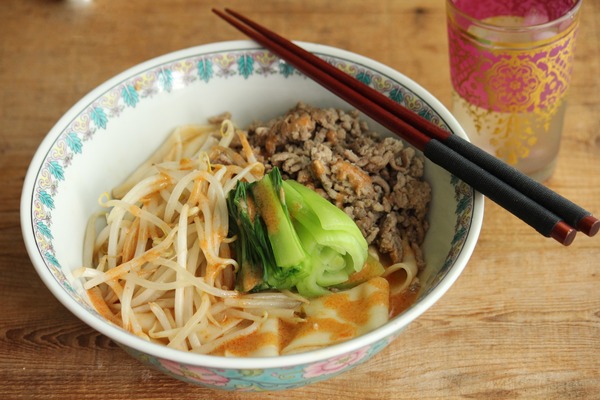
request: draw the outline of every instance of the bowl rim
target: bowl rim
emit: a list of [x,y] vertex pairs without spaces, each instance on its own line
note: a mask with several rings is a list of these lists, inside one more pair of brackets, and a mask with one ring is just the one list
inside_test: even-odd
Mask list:
[[[289,367],[318,362],[353,352],[387,338],[392,338],[411,322],[421,315],[440,299],[461,275],[476,245],[483,221],[484,199],[480,192],[473,190],[473,207],[469,232],[454,265],[427,295],[401,314],[375,330],[350,340],[323,348],[296,354],[270,357],[229,357],[205,355],[178,350],[146,341],[99,317],[92,315],[63,289],[49,271],[37,248],[31,222],[31,194],[40,165],[51,146],[63,130],[66,122],[72,120],[84,107],[120,82],[146,69],[178,59],[184,59],[199,54],[232,50],[265,49],[252,40],[232,40],[199,45],[167,53],[132,66],[95,87],[68,109],[49,131],[39,145],[28,167],[23,186],[20,205],[21,230],[28,254],[35,269],[46,286],[68,310],[85,323],[117,343],[158,358],[198,367],[233,369],[261,369]],[[297,44],[312,52],[343,59],[365,66],[401,83],[409,90],[415,93],[434,109],[451,131],[468,140],[467,135],[454,117],[440,101],[416,82],[399,72],[377,61],[350,51],[318,43],[296,41]]]

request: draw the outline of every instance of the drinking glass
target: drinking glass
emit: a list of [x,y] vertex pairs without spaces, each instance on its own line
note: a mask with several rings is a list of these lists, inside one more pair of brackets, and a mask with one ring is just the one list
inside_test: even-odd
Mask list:
[[545,181],[552,175],[558,155],[568,91],[574,59],[574,49],[582,0],[446,0],[451,79],[453,88],[452,99],[452,111],[467,133],[472,142],[488,152],[495,155],[536,180]]

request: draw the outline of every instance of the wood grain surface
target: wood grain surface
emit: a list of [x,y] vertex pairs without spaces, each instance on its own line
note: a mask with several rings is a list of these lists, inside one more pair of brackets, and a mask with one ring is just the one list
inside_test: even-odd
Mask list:
[[[22,241],[19,219],[19,200],[25,172],[37,146],[60,116],[83,95],[115,74],[149,58],[191,46],[244,37],[211,14],[210,8],[229,6],[256,19],[289,38],[332,45],[370,57],[407,74],[449,106],[450,86],[443,0],[318,1],[314,0],[213,1],[75,0],[1,0],[0,5],[0,289],[3,307],[0,316],[0,399],[383,399],[442,398],[494,399],[600,399],[600,239],[580,235],[569,248],[544,238],[490,201],[486,202],[485,219],[479,242],[466,271],[443,298],[405,331],[400,338],[369,362],[340,377],[300,389],[276,393],[250,394],[216,392],[179,382],[147,368],[127,355],[108,339],[82,323],[55,300],[34,271]],[[585,0],[567,117],[557,171],[547,185],[600,216],[600,0]]]

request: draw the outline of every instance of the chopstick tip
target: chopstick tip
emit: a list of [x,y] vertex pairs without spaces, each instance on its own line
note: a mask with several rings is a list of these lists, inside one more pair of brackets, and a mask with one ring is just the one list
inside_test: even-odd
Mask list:
[[565,246],[569,246],[574,240],[577,232],[577,230],[573,228],[569,225],[563,221],[559,221],[553,228],[550,236]]
[[582,232],[590,237],[596,235],[600,230],[600,220],[591,215],[589,215],[582,218],[578,223],[577,228]]

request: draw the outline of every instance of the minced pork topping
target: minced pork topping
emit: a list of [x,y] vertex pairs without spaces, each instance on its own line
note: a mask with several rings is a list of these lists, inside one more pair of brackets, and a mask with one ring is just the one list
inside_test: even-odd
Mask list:
[[355,111],[348,112],[332,108],[321,109],[300,103],[284,115],[264,123],[255,123],[248,129],[248,140],[253,147],[258,159],[265,164],[267,172],[274,166],[279,167],[284,178],[291,178],[313,189],[342,209],[353,218],[370,245],[394,264],[403,260],[402,240],[406,239],[414,251],[420,267],[424,265],[420,248],[428,228],[427,213],[431,195],[430,185],[423,179],[424,169],[424,157],[399,140],[391,137],[383,137],[369,130],[367,123],[359,118],[359,113]]

